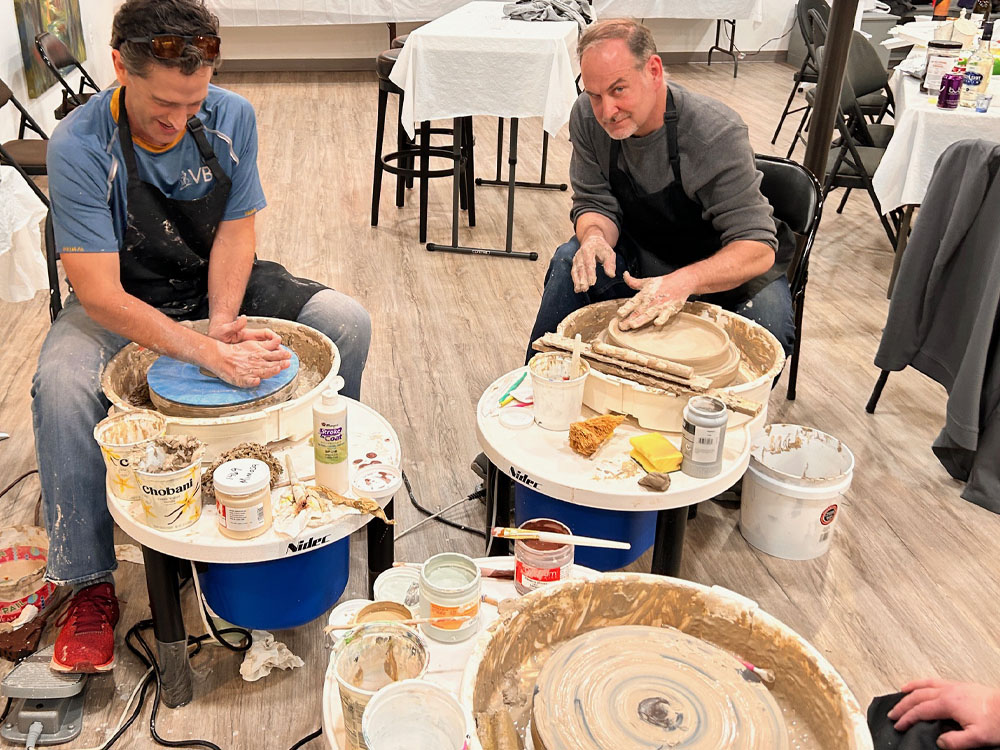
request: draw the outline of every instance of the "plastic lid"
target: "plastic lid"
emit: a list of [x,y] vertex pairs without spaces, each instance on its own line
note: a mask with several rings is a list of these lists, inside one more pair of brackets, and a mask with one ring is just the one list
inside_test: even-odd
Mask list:
[[960,50],[963,48],[963,44],[959,41],[947,40],[939,40],[935,39],[928,42],[928,47],[930,48],[956,50]]
[[352,479],[351,485],[354,492],[360,497],[376,499],[392,496],[402,485],[402,474],[400,469],[394,466],[386,464],[373,464],[359,470]]
[[266,463],[258,459],[244,458],[229,461],[219,466],[213,473],[213,484],[216,491],[229,495],[248,495],[270,486],[270,469]]
[[337,405],[340,399],[340,391],[344,385],[344,381],[342,377],[336,376],[331,382],[329,387],[324,390],[321,395],[323,405],[332,406]]

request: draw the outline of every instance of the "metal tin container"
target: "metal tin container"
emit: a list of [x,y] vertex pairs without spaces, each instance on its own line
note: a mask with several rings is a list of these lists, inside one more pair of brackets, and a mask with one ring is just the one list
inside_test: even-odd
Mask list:
[[943,109],[958,109],[964,76],[958,73],[950,73],[944,75],[941,80],[940,89],[937,103],[937,107]]
[[725,404],[719,399],[708,396],[695,396],[690,399],[683,412],[682,454],[683,458],[681,468],[684,473],[697,478],[709,478],[717,475],[721,472],[728,414]]
[[[574,559],[574,545],[524,540],[517,540],[514,545],[515,567],[515,589],[522,595],[530,592],[546,584],[562,581],[569,577]],[[518,528],[530,530],[570,534],[570,528],[555,519],[540,518],[526,521]]]
[[478,632],[480,619],[479,614],[481,590],[481,573],[477,564],[470,558],[462,554],[447,552],[432,556],[423,565],[420,580],[420,618],[470,617],[470,619],[451,623],[421,624],[420,628],[428,636],[441,642],[452,643],[466,640]]

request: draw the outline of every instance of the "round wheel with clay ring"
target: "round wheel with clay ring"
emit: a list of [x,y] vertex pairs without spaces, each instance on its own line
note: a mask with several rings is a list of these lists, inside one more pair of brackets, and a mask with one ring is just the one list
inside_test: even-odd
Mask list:
[[616,317],[609,321],[606,338],[608,343],[644,354],[661,358],[692,367],[697,371],[716,368],[725,363],[729,356],[729,336],[723,328],[712,321],[696,315],[681,312],[663,326],[650,324],[638,329],[622,330],[619,326],[620,319]]
[[296,354],[287,349],[291,354],[291,361],[288,367],[252,388],[242,388],[230,384],[202,370],[196,365],[163,356],[155,360],[147,372],[147,382],[152,402],[160,412],[171,416],[202,417],[234,414],[251,409],[258,409],[287,400],[295,386],[299,370],[299,360]]
[[593,630],[564,643],[555,650],[541,669],[533,699],[531,733],[535,750],[657,750],[664,748],[691,750],[758,750],[788,750],[790,745],[781,709],[766,687],[731,654],[697,638],[670,627],[622,626]]

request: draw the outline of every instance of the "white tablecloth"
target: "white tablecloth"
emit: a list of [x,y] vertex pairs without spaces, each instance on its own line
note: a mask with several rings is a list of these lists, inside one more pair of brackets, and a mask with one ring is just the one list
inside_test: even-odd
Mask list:
[[[207,0],[207,4],[219,17],[222,26],[257,26],[409,22],[430,21],[460,7],[468,0]],[[640,18],[664,18],[705,19],[726,18],[762,21],[764,0],[597,0],[596,9],[599,17],[633,16]]]
[[46,214],[46,207],[25,182],[21,175],[13,167],[0,166],[0,299],[9,302],[20,302],[30,300],[38,290],[48,289],[47,267],[42,252],[39,224]]
[[919,91],[919,80],[896,70],[890,82],[895,98],[895,132],[872,182],[883,210],[887,213],[901,206],[922,204],[936,161],[948,146],[957,141],[970,138],[977,138],[1000,142],[1000,80],[993,78],[988,89],[994,96],[993,103],[988,113],[976,113],[974,109],[941,110],[936,107],[937,97],[923,94]]
[[504,18],[501,3],[481,1],[470,3],[412,32],[392,71],[391,80],[405,92],[401,113],[404,126],[412,138],[419,121],[474,115],[485,115],[508,118],[542,117],[544,130],[555,135],[567,121],[577,96],[575,81],[579,71],[576,55],[578,28],[575,22],[527,22]]

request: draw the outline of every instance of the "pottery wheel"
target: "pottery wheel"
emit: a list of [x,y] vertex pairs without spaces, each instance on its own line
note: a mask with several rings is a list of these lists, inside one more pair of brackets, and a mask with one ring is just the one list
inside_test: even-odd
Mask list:
[[295,386],[299,370],[299,358],[291,351],[291,363],[288,367],[252,388],[239,388],[211,375],[206,374],[196,365],[163,356],[155,360],[147,372],[147,381],[152,402],[160,412],[172,416],[199,417],[229,415],[250,409],[257,409],[287,400]]
[[540,672],[533,701],[532,736],[536,750],[658,750],[665,748],[689,750],[754,750],[761,748],[788,750],[789,742],[781,709],[766,687],[732,655],[704,641],[670,627],[620,626],[597,629],[568,641],[554,651]]

